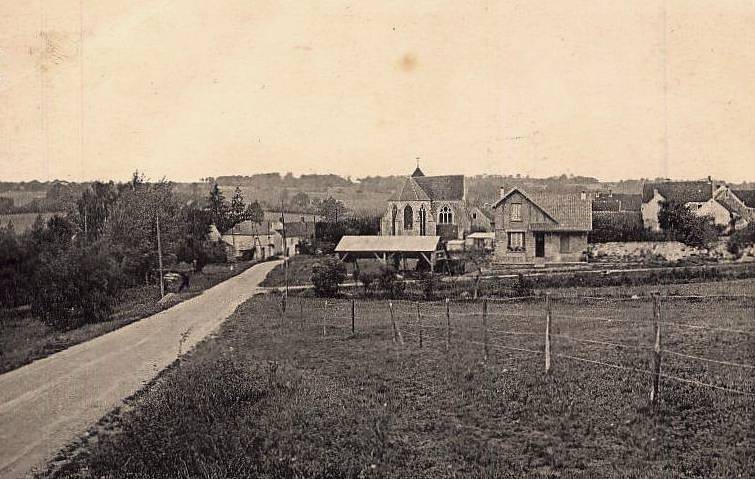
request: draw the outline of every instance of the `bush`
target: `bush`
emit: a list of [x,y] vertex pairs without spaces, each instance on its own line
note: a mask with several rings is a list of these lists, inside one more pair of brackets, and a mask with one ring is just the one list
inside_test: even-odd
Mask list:
[[728,241],[727,246],[730,252],[740,258],[744,249],[755,244],[755,223],[751,223],[747,227],[732,234]]
[[429,301],[436,299],[436,292],[439,286],[439,282],[437,278],[433,274],[429,273],[424,273],[420,279],[420,283],[424,299]]
[[699,247],[706,247],[717,239],[719,231],[713,223],[711,218],[706,216],[698,216],[683,204],[672,202],[663,202],[658,217],[660,226],[667,234],[669,239],[682,242],[687,245]]
[[405,288],[405,284],[402,279],[398,277],[398,274],[396,269],[390,266],[382,266],[378,278],[378,287],[382,290],[384,294],[391,298],[399,298],[403,296]]
[[340,260],[333,258],[327,258],[313,266],[311,279],[314,286],[315,294],[319,297],[333,297],[338,293],[339,284],[345,280],[346,276],[346,267]]
[[44,258],[35,281],[32,303],[32,311],[46,323],[59,329],[71,329],[87,323],[99,322],[108,319],[112,312],[113,305],[122,291],[123,283],[122,271],[100,243],[84,247],[73,247],[53,257]]
[[525,297],[532,296],[534,293],[533,282],[529,279],[525,277],[521,272],[517,276],[517,280],[514,286],[514,296],[521,297]]
[[354,279],[362,283],[364,289],[364,293],[366,297],[371,297],[378,279],[378,275],[375,273],[363,272],[359,272]]

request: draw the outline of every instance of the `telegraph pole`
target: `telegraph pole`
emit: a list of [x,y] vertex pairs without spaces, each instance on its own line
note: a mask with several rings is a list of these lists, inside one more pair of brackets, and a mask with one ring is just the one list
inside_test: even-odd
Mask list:
[[285,289],[284,298],[284,313],[286,308],[288,293],[288,250],[286,234],[285,223],[285,216],[283,203],[283,199],[281,196],[281,214],[282,232],[283,242],[284,264]]
[[160,289],[161,299],[165,295],[164,291],[163,264],[161,244],[160,226],[159,219],[159,213],[156,217],[157,240],[158,252],[159,267],[160,281]]

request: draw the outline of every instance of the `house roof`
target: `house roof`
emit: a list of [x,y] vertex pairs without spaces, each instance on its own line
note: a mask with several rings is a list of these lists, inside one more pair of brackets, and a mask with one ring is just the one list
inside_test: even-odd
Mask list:
[[[297,221],[299,222],[285,222],[285,233],[287,237],[304,237],[308,236],[312,233],[312,229],[311,225]],[[283,232],[283,228],[276,228],[276,232],[277,231],[282,234]]]
[[749,208],[755,208],[755,189],[750,189],[748,190],[731,190],[732,193],[743,203]]
[[500,206],[513,192],[518,192],[538,207],[557,224],[533,224],[529,226],[534,229],[558,231],[590,231],[592,227],[592,208],[590,199],[581,199],[581,194],[568,194],[544,192],[527,193],[522,189],[514,187],[494,204],[494,208]]
[[712,198],[713,194],[713,190],[710,182],[706,180],[702,181],[669,181],[645,183],[643,187],[642,199],[642,203],[647,203],[653,198],[655,189],[668,201],[684,204],[691,202],[705,202]]
[[336,252],[347,253],[394,252],[433,252],[439,249],[440,236],[343,236],[335,249]]
[[593,200],[592,207],[593,211],[641,211],[642,195],[638,194],[616,193],[609,194],[600,194]]
[[266,222],[262,224],[256,223],[249,220],[240,223],[225,232],[224,235],[255,236],[271,234],[278,234],[273,227]]

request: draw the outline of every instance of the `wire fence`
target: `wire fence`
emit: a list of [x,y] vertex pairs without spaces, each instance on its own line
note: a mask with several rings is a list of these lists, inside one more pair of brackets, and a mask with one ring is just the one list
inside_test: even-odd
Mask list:
[[[519,298],[427,301],[331,299],[298,297],[285,300],[269,296],[279,309],[280,317],[299,329],[313,330],[324,337],[363,335],[379,335],[404,347],[465,348],[480,352],[486,362],[495,351],[517,352],[542,357],[544,374],[550,374],[555,364],[581,363],[605,370],[618,370],[650,376],[650,396],[652,402],[658,402],[661,380],[755,398],[755,344],[755,296],[714,295],[664,296],[656,295],[642,298],[544,295]],[[727,370],[710,370],[711,366]]]

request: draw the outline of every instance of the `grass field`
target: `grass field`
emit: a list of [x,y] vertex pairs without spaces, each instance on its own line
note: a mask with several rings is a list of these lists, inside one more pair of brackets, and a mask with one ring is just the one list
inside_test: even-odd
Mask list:
[[238,263],[234,271],[230,271],[227,265],[207,265],[202,273],[191,275],[190,288],[162,304],[157,304],[160,298],[159,285],[143,286],[129,289],[116,307],[109,321],[85,325],[69,331],[59,331],[47,325],[32,315],[28,307],[11,310],[0,309],[0,374],[72,346],[117,329],[140,319],[154,314],[200,293],[204,290],[248,268],[252,262]]
[[222,330],[164,373],[123,408],[103,419],[84,439],[61,453],[43,477],[606,477],[754,477],[755,445],[753,393],[755,356],[752,298],[668,298],[662,304],[663,362],[659,405],[649,407],[653,339],[652,302],[643,300],[553,298],[552,302],[552,373],[544,374],[545,302],[541,299],[488,302],[487,329],[489,357],[485,362],[481,303],[450,302],[450,349],[446,351],[445,303],[418,303],[404,302],[394,302],[394,316],[404,344],[395,341],[387,301],[357,301],[354,335],[351,331],[350,301],[291,298],[287,314],[282,314],[274,297],[264,296],[247,301],[224,325]]

